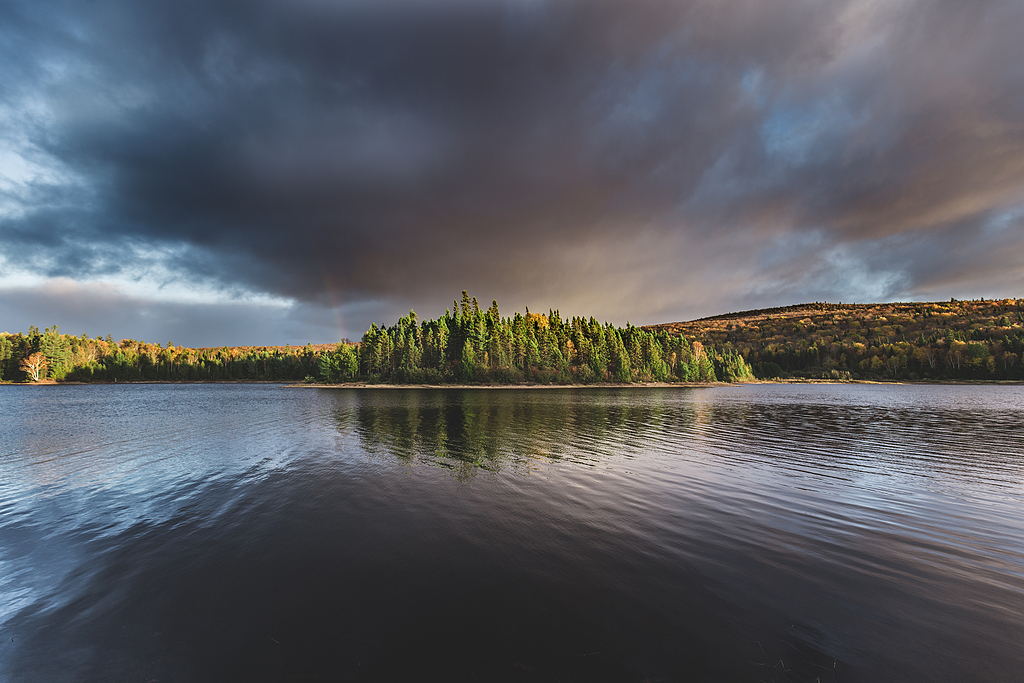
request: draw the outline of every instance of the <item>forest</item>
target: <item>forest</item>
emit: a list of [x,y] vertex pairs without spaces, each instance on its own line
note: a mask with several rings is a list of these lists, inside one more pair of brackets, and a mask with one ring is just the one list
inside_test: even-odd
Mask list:
[[88,382],[139,381],[279,381],[447,384],[455,383],[560,384],[741,381],[750,379],[911,380],[1024,380],[1024,305],[1016,299],[882,304],[817,303],[733,313],[693,321],[642,327],[620,327],[583,317],[563,318],[557,310],[501,316],[496,301],[485,309],[466,293],[437,319],[420,320],[413,311],[389,326],[373,324],[358,343],[294,346],[191,348],[125,339],[78,337],[60,333],[56,327],[0,336],[0,381],[17,382],[49,380]]
[[948,302],[868,304],[816,303],[727,314],[694,321],[651,326],[646,329],[681,334],[719,352],[741,354],[759,379],[784,378],[856,380],[999,380],[1024,381],[1024,369],[1020,362],[1024,349],[1024,307],[1018,299],[960,301],[953,298]]
[[41,332],[32,326],[27,334],[0,334],[0,379],[15,382],[48,380],[86,382],[140,381],[221,381],[242,380],[261,381],[301,380],[308,375],[315,375],[323,349],[335,346],[187,348],[168,342],[166,346],[126,338],[116,342],[108,335],[105,339],[63,334],[54,326]]
[[87,382],[140,381],[280,381],[445,384],[453,383],[562,384],[741,381],[754,378],[742,356],[734,350],[710,347],[667,329],[649,330],[627,324],[624,328],[580,317],[563,319],[557,311],[502,316],[495,301],[485,310],[466,292],[438,319],[420,321],[413,311],[390,326],[372,324],[359,343],[295,347],[235,347],[194,349],[125,339],[118,341],[61,334],[56,326],[40,332],[34,327],[26,334],[0,334],[0,380],[19,382],[48,380]]

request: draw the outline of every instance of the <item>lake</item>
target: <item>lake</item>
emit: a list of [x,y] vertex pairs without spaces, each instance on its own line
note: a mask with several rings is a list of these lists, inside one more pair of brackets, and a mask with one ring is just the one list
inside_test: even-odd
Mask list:
[[0,386],[0,681],[381,681],[400,680],[561,681],[1021,681],[1024,657],[1024,386],[756,385],[707,388],[520,389],[508,390],[301,389],[264,385]]

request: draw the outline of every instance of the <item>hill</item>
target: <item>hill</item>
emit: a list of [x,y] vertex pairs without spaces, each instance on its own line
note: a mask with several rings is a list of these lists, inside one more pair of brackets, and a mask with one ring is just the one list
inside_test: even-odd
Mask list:
[[664,323],[645,327],[650,330],[679,334],[716,350],[738,352],[760,378],[789,377],[847,379],[1024,379],[1020,359],[1024,351],[1024,302],[1016,299],[960,301],[954,299],[948,302],[852,304],[814,303],[731,313],[685,322]]

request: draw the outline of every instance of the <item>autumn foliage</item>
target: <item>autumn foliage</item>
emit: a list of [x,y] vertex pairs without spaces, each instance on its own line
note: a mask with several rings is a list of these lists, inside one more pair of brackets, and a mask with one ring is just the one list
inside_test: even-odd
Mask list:
[[22,359],[19,365],[20,369],[25,372],[29,379],[34,382],[40,380],[42,374],[44,377],[48,364],[48,359],[40,352],[35,352]]
[[1016,299],[915,303],[861,304],[816,303],[735,313],[687,322],[652,326],[650,330],[668,330],[722,350],[731,350],[742,355],[759,377],[914,380],[1024,380],[1021,358],[1024,353],[1024,305]]

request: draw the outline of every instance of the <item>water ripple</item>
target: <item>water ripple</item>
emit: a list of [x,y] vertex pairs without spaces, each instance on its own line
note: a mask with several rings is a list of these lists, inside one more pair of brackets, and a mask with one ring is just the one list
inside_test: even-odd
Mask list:
[[[402,679],[444,670],[453,679],[689,680],[762,680],[767,667],[800,652],[786,676],[811,682],[825,669],[848,681],[1011,679],[1024,663],[1024,460],[1018,437],[1024,424],[1024,389],[1013,387],[755,385],[715,389],[385,390],[298,390],[267,386],[0,387],[0,629],[16,638],[0,646],[0,680]],[[451,645],[472,634],[476,654],[458,654]]]

